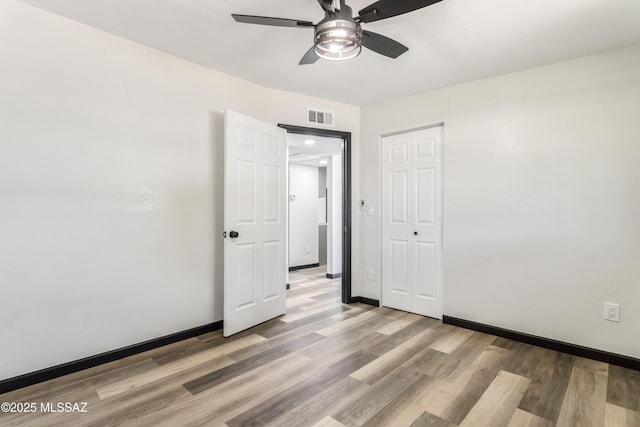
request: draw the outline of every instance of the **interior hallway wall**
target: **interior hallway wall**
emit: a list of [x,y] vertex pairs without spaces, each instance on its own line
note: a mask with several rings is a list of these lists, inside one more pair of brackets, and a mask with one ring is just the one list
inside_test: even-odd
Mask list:
[[319,263],[318,209],[317,189],[318,185],[318,167],[299,164],[289,163],[289,199],[288,203],[289,211],[289,267],[297,267],[315,264]]
[[327,208],[326,210],[327,184],[326,167],[318,167],[318,199],[324,198],[324,218],[319,211],[319,217],[324,219],[324,222],[320,221],[318,228],[319,248],[319,265],[327,265],[327,227],[326,220]]

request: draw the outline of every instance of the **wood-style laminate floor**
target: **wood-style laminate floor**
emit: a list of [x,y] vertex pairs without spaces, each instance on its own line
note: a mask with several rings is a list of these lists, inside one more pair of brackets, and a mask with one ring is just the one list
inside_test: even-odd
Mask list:
[[0,413],[0,425],[64,426],[155,425],[180,426],[212,425],[245,426],[492,426],[640,426],[640,372],[634,371],[447,325],[437,320],[395,310],[358,304],[340,304],[340,280],[326,280],[322,268],[291,273],[287,314],[225,340],[218,331],[0,396],[0,402],[86,403],[86,413]]

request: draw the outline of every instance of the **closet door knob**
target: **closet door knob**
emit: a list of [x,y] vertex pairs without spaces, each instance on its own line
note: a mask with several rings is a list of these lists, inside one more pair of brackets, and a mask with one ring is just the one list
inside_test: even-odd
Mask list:
[[418,235],[418,232],[416,231],[415,230],[413,234],[416,236]]
[[236,231],[231,231],[229,234],[230,238],[235,238],[239,237],[239,233]]

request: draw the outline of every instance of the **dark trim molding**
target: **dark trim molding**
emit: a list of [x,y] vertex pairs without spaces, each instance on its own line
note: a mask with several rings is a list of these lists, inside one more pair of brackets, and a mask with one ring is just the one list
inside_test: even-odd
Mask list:
[[351,298],[350,303],[361,303],[374,306],[376,307],[380,307],[380,303],[379,300],[369,298],[365,297],[357,296]]
[[302,265],[298,266],[289,267],[289,271],[294,271],[309,268],[319,267],[320,265],[319,263],[315,263],[315,264]]
[[29,373],[0,381],[0,394],[4,393],[56,378],[130,356],[190,338],[210,332],[221,329],[223,324],[223,320],[146,341],[96,355],[58,365]]
[[326,273],[326,278],[333,279],[337,278],[341,278],[342,277],[342,273],[336,273],[334,274]]
[[351,133],[349,132],[315,128],[283,124],[278,124],[278,126],[285,129],[289,133],[339,138],[343,138],[343,150],[342,154],[343,168],[343,222],[342,261],[342,302],[346,304],[350,303],[352,299],[351,270],[351,262],[352,212],[351,201],[352,197],[351,188]]
[[596,349],[524,333],[484,324],[445,315],[442,318],[443,323],[449,324],[521,342],[570,354],[595,360],[640,371],[640,359]]

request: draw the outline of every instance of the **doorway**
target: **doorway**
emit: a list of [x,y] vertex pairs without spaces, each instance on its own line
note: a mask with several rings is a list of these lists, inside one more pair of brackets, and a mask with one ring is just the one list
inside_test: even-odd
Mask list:
[[342,197],[342,164],[341,159],[343,142],[341,138],[291,134],[287,134],[289,176],[288,181],[288,270],[293,271],[312,268],[324,270],[326,278],[335,279],[342,277]]
[[[341,239],[340,256],[334,258],[331,262],[340,264],[340,270],[342,286],[342,303],[349,303],[353,302],[351,295],[351,172],[350,168],[351,158],[351,133],[331,130],[280,124],[278,126],[286,130],[288,134],[310,139],[317,138],[329,138],[341,140],[340,154],[327,159],[327,167],[331,159],[333,168],[341,168],[341,197],[342,211],[340,217],[340,229],[332,229]],[[327,239],[327,266],[330,261],[329,239]],[[327,214],[329,214],[331,202],[327,197]],[[306,244],[302,250],[306,253]],[[328,225],[326,233],[330,232]],[[333,224],[338,223],[334,219]]]

